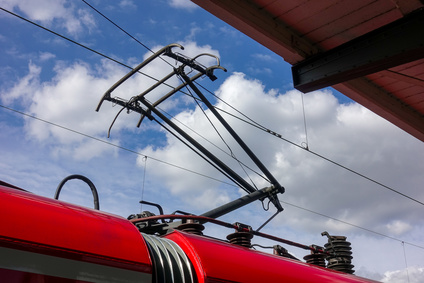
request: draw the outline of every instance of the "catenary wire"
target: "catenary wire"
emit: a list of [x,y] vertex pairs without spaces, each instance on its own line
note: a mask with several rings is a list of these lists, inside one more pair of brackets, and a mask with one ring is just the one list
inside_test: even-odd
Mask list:
[[[319,154],[284,138],[279,134],[263,126],[255,122],[249,118],[247,119],[254,122],[252,124],[256,124],[258,128],[259,128],[293,145],[302,149],[306,150],[312,154],[325,160],[350,172],[355,174],[384,188],[402,196],[424,206],[424,203],[407,195],[396,190],[386,185],[360,173],[341,164]],[[58,36],[75,44],[84,48],[116,63],[126,67],[132,69],[131,67],[127,65],[86,46],[66,37],[55,32],[40,25],[21,16],[1,7],[0,9],[8,13],[21,19]],[[201,87],[228,105],[230,105],[224,101],[214,94],[205,88]],[[141,73],[156,81],[158,80],[146,74]],[[164,84],[172,88],[172,85]],[[231,108],[235,109],[234,107],[230,106]],[[236,110],[237,112],[241,113],[240,111]],[[248,117],[243,114],[243,116]]]
[[[220,147],[209,140],[198,132],[193,129],[177,119],[175,116],[173,116],[169,113],[163,109],[160,109],[160,111],[169,117],[173,117],[171,118],[176,122],[177,122],[182,126],[186,128],[194,134],[196,135],[222,152],[228,156],[234,159],[239,163],[243,165],[246,168],[257,175],[262,178],[269,183],[270,181],[264,176],[257,171],[233,156],[229,153]],[[195,97],[192,98],[196,99]]]
[[[81,1],[84,3],[112,24],[128,36],[142,46],[152,53],[154,53],[154,51],[146,45],[140,41],[139,40],[124,29],[115,22],[108,17],[93,6],[86,1],[84,0]],[[171,66],[173,65],[160,56],[158,57],[161,59],[169,65]]]
[[307,132],[306,115],[305,111],[304,100],[303,94],[301,91],[301,98],[302,106],[303,118],[304,126],[305,136],[306,144],[305,149],[309,150],[308,134]]
[[[57,36],[68,41],[85,49],[98,55],[118,64],[129,69],[133,69],[132,67],[113,58],[93,49],[76,41],[71,39],[43,26],[36,23],[24,17],[10,11],[0,6],[0,10],[2,10],[7,13],[27,22],[35,26],[40,28]],[[152,80],[157,81],[159,80],[143,72],[139,71],[137,72],[141,74]],[[164,82],[163,84],[171,88],[175,88],[174,87]]]
[[[244,165],[235,155],[232,149],[228,143],[226,142],[224,138],[216,127],[212,122],[209,117],[201,106],[199,101],[195,99],[194,100],[195,102],[198,106],[210,124],[217,134],[228,149],[232,158],[237,161],[240,167],[246,175],[247,177],[255,188],[258,189],[256,185],[253,181],[251,177],[247,174],[246,169],[243,165]],[[194,99],[194,95],[191,92],[190,88],[187,85],[186,88],[188,92]],[[260,176],[265,179],[267,179],[265,177],[260,174],[257,174]],[[182,81],[184,79],[180,78],[181,82]]]
[[[237,161],[244,172],[251,182],[253,186],[257,189],[256,185],[247,173],[245,168],[247,168],[262,178],[269,182],[263,175],[243,164],[234,154],[231,148],[207,116],[203,109],[200,105],[201,100],[192,95],[190,89],[186,86],[187,91],[188,91],[187,95],[193,98],[195,102],[201,110],[216,132],[220,138],[224,143],[230,152],[229,156],[230,156]],[[84,3],[108,21],[117,28],[139,44],[152,53],[154,53],[154,51],[135,37],[128,32],[111,19],[85,0],[81,0]],[[158,57],[165,62],[172,67],[174,67],[170,63],[160,56]],[[180,77],[179,80],[183,81]]]
[[[128,152],[136,154],[143,157],[152,159],[153,160],[175,168],[213,180],[228,185],[235,187],[239,187],[235,185],[197,172],[162,160],[149,156],[143,154],[134,150],[129,149],[115,144],[99,138],[94,137],[58,124],[48,121],[27,113],[5,106],[0,104],[0,107],[10,111],[39,121],[62,129],[97,141],[117,148]],[[419,248],[424,249],[424,247],[410,242],[403,241],[399,239],[377,232],[367,228],[362,227],[358,225],[352,224],[343,220],[338,219],[303,207],[280,200],[280,203],[282,203],[320,216],[337,221],[344,224],[378,235],[384,237],[400,242],[403,242],[411,246]]]
[[[280,135],[262,126],[240,112],[236,110],[251,121],[253,121],[248,123],[273,135],[297,147],[304,149],[313,154],[325,160],[343,168],[383,187],[420,204],[424,205],[424,203],[412,198],[389,187],[366,176],[346,167],[323,156],[286,139]],[[73,43],[112,61],[125,67],[132,69],[131,67],[121,62],[75,41],[59,34],[12,12],[0,7],[0,9],[8,13],[32,24],[49,32]],[[98,138],[93,137],[48,121],[39,118],[23,112],[1,105],[0,107],[4,108],[49,124],[84,136],[98,141],[142,156],[147,156],[140,153],[106,141]],[[399,239],[376,232],[369,229],[365,228],[331,217],[303,208],[297,206],[286,202],[281,202],[286,204],[291,205],[310,212],[316,214],[356,227],[375,234],[389,238],[393,240],[400,241]],[[223,181],[204,175],[170,163],[150,157],[153,160],[191,172],[195,174],[221,182]],[[407,242],[403,242],[405,243],[420,248],[424,249],[424,247]],[[156,81],[158,80],[146,74],[141,73]],[[226,183],[227,185],[235,186],[234,184]],[[233,115],[235,117],[246,122],[246,121]],[[222,101],[217,95],[216,97]],[[236,108],[230,106],[234,109]]]
[[0,107],[19,114],[48,124],[71,132],[97,141],[117,148],[128,152],[136,154],[143,157],[147,157],[152,160],[174,167],[206,178],[228,185],[235,187],[239,187],[231,183],[220,180],[192,170],[186,168],[181,166],[146,155],[136,151],[113,143],[81,132],[72,129],[46,120],[24,112],[0,104]]
[[424,203],[397,190],[388,186],[365,175],[347,167],[338,162],[332,160],[318,153],[311,150],[307,147],[297,144],[285,138],[280,134],[256,122],[220,98],[216,95],[205,88],[204,88],[199,84],[197,84],[201,87],[235,111],[247,119],[243,119],[229,112],[222,109],[216,107],[216,109],[222,111],[222,112],[259,129],[268,133],[292,145],[302,149],[314,155],[348,171],[356,175],[376,184],[401,196],[406,198],[419,204],[424,205]]
[[308,212],[314,214],[345,224],[365,231],[374,234],[393,240],[413,246],[424,250],[424,246],[421,246],[410,242],[406,242],[402,240],[373,230],[359,226],[360,225],[353,224],[346,221],[335,218],[309,209],[280,200],[280,203],[282,203]]

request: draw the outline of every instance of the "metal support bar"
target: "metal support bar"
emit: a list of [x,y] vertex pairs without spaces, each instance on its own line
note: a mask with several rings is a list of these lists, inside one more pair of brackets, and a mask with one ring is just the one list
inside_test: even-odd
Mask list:
[[[238,135],[221,115],[217,111],[213,106],[202,93],[194,84],[186,74],[182,73],[181,76],[205,104],[221,123],[252,160],[265,175],[270,181],[272,185],[276,187],[283,194],[285,190],[263,164]],[[277,198],[272,197],[271,200],[278,210],[283,210],[283,209]]]
[[166,46],[162,48],[147,59],[145,60],[137,66],[124,76],[111,87],[107,90],[97,106],[96,111],[98,112],[104,100],[109,100],[106,98],[110,98],[110,95],[112,91],[113,91],[124,82],[142,68],[164,53],[171,54],[171,49],[174,47],[178,47],[181,49],[185,49],[182,45],[175,43]]
[[[256,189],[224,163],[190,136],[186,133],[178,126],[169,119],[159,111],[155,108],[142,97],[138,101],[147,107],[149,112],[153,112],[155,114],[186,140],[191,144],[205,156],[215,164],[232,178],[244,189],[248,192],[253,192],[257,191]],[[147,114],[147,110],[143,110],[143,114]]]
[[[163,54],[167,56],[168,56],[182,63],[184,67],[185,66],[188,66],[207,76],[213,81],[214,81],[218,78],[213,74],[213,69],[207,68],[196,63],[195,59],[196,59],[202,56],[209,56],[215,58],[217,61],[218,67],[219,65],[219,58],[216,56],[211,54],[205,53],[200,54],[193,58],[188,58],[180,54],[178,54],[170,52],[167,52]],[[225,71],[227,70],[221,67],[219,67]]]
[[[280,213],[283,209],[276,195],[278,193],[284,193],[284,189],[231,127],[215,109],[212,105],[192,82],[204,75],[208,76],[211,80],[215,80],[216,76],[213,73],[215,69],[227,70],[219,65],[219,60],[216,56],[209,54],[201,54],[193,58],[188,58],[180,54],[172,53],[171,48],[177,46],[183,49],[182,45],[174,44],[163,48],[140,64],[111,87],[103,96],[96,110],[98,111],[103,101],[107,100],[117,104],[141,114],[140,120],[137,126],[139,126],[145,116],[161,125],[214,167],[246,191],[248,195],[219,208],[205,214],[211,217],[218,217],[256,200],[268,197]],[[188,85],[206,105],[247,154],[266,176],[270,180],[272,187],[263,189],[259,191],[189,135],[156,108],[156,106],[172,95]],[[159,56],[161,54],[166,55],[182,63],[178,68],[174,68],[172,72],[138,95],[132,97],[129,101],[119,98],[112,98],[110,93],[140,69]],[[163,96],[153,104],[147,101],[145,97],[149,92],[156,88],[174,75],[179,75],[183,77],[184,82]],[[217,65],[207,68],[196,62],[196,59],[201,56],[209,56],[214,57],[217,61]],[[190,78],[185,73],[184,69],[188,67],[199,72]],[[172,130],[152,115],[152,113],[169,126]]]
[[267,187],[262,189],[253,192],[240,198],[204,213],[201,216],[212,218],[217,218],[228,213],[233,211],[248,204],[257,200],[272,196],[282,192],[277,189],[278,188],[272,187]]
[[164,83],[169,79],[175,75],[176,74],[176,70],[174,68],[174,71],[169,73],[169,74],[160,80],[156,82],[156,83],[146,90],[138,95],[134,97],[134,101],[135,100],[139,97],[143,97],[144,96],[156,88]]
[[303,92],[308,92],[316,90],[370,74],[420,59],[424,57],[424,38],[423,34],[424,26],[424,8],[406,15],[402,18],[330,50],[306,59],[292,66],[292,71],[294,87]]
[[[166,94],[159,99],[154,103],[151,105],[154,107],[158,106],[161,103],[174,94],[179,91],[183,88],[187,86],[187,83],[182,83],[171,91]],[[194,81],[204,75],[201,73],[200,72],[190,78],[191,81]],[[140,118],[139,122],[137,123],[137,127],[139,127],[143,120],[145,116],[146,115],[142,115]],[[213,66],[208,68],[213,70],[218,68],[222,68],[219,66]]]

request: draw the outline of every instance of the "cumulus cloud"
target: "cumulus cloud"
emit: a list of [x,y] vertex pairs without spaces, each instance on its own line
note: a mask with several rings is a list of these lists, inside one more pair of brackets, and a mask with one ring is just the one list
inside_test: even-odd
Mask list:
[[[98,114],[95,110],[103,94],[129,70],[118,68],[113,63],[103,60],[100,64],[93,66],[81,61],[77,61],[70,64],[65,62],[57,61],[54,68],[54,75],[50,81],[42,81],[41,77],[42,67],[31,62],[28,66],[28,73],[14,84],[11,88],[2,90],[1,95],[2,102],[9,105],[13,103],[22,103],[29,113],[41,119],[84,134],[97,137],[105,135],[113,118],[119,110],[106,101]],[[56,156],[65,155],[87,160],[96,156],[100,156],[107,147],[101,146],[96,147],[83,135],[78,135],[59,127],[32,119],[26,119],[26,130],[29,137],[44,143],[55,144],[52,151]],[[153,85],[156,81],[150,78],[162,78],[173,70],[174,61],[168,58],[166,63],[158,58],[141,71],[151,76],[134,75],[111,94],[115,96],[128,100]],[[219,56],[218,52],[207,45],[198,47],[194,42],[182,42],[185,50],[174,50],[191,57],[201,53],[211,53]],[[112,135],[123,129],[134,130],[138,120],[138,115],[121,115],[114,125]],[[146,97],[153,102],[170,90],[169,86],[161,85]],[[216,64],[215,58],[208,56],[201,56],[198,61],[207,65]],[[166,110],[179,104],[171,98],[160,106]],[[181,82],[175,77],[167,81],[168,85],[177,85]],[[39,56],[45,60],[54,58],[54,54],[44,53]],[[145,59],[152,55],[146,52]],[[163,46],[156,46],[155,51]],[[118,139],[113,141],[119,143]]]
[[[418,199],[424,200],[422,189],[424,164],[420,162],[424,157],[423,143],[419,142],[357,104],[340,104],[330,91],[318,91],[304,95],[307,132],[304,127],[301,96],[299,92],[293,90],[285,92],[267,88],[260,81],[248,78],[243,73],[233,73],[221,84],[215,94],[257,122],[296,144],[295,146],[267,133],[251,127],[237,119],[222,114],[287,190],[279,199],[296,205],[392,236],[401,236],[419,243],[422,239],[410,235],[421,235],[423,224],[421,207],[375,184],[324,160],[311,153],[318,153]],[[119,109],[106,101],[98,114],[94,111],[102,94],[128,71],[104,60],[95,66],[80,61],[56,63],[53,77],[46,81],[42,81],[43,66],[30,62],[27,73],[11,88],[2,90],[1,95],[2,102],[9,105],[19,103],[34,116],[97,137],[105,137],[108,127]],[[184,171],[176,167],[157,165],[151,167],[148,161],[148,169],[151,187],[175,199],[185,199],[193,210],[203,212],[245,194],[236,187]],[[32,119],[26,119],[26,137],[46,144],[53,156],[86,161],[108,153],[116,154],[115,150],[97,144],[87,138]],[[194,103],[184,95],[179,94],[160,105],[163,109],[174,114],[175,120],[203,136],[194,135],[198,141],[227,163],[245,179],[246,175],[235,160],[231,159],[227,148],[198,107],[194,110]],[[352,226],[283,204],[286,210],[269,224],[280,235],[295,235],[287,238],[295,240],[298,235],[291,234],[286,227],[303,232],[317,234],[327,229],[331,233],[362,235],[363,231],[358,232]],[[227,181],[221,174],[168,134],[161,133],[166,141],[139,147],[139,152],[214,178]],[[113,92],[113,96],[129,99],[154,83],[151,79],[136,75]],[[126,131],[133,131],[140,115],[131,114],[119,116],[112,130],[112,142],[121,144]],[[202,52],[220,55],[209,45],[201,46],[191,41],[181,42],[185,49],[182,53],[192,57]],[[173,68],[166,63],[158,59],[142,71],[160,79]],[[251,168],[256,168],[221,128],[217,126],[237,157]],[[358,246],[374,251],[369,242],[381,240],[372,236],[365,239],[360,237]],[[148,97],[152,102],[170,89],[162,85]],[[262,178],[246,169],[250,176],[259,188],[269,185]],[[206,66],[216,63],[214,58],[205,55],[199,60]],[[221,101],[216,101],[216,107],[240,115]],[[142,123],[141,132],[152,127],[153,123],[147,120]],[[54,54],[39,54],[43,60],[52,60]],[[366,256],[359,256],[360,262],[372,261],[368,252]],[[387,273],[386,278],[395,278],[399,273]],[[174,79],[167,82],[173,85],[179,84],[179,80]],[[394,270],[395,268],[383,266],[377,270]],[[253,213],[248,211],[243,219],[250,219]],[[385,249],[391,251],[391,244],[386,244]],[[139,159],[138,164],[143,167],[144,161]],[[174,67],[176,62],[166,59]],[[209,141],[223,149],[217,149]],[[206,113],[214,120],[207,108]],[[307,141],[309,150],[304,149]]]
[[[247,125],[239,120],[223,114],[237,132],[286,189],[285,194],[279,196],[285,210],[268,225],[273,233],[299,242],[322,244],[320,233],[325,230],[334,235],[348,235],[354,249],[354,264],[358,275],[380,280],[383,276],[368,270],[395,270],[399,263],[387,262],[384,257],[391,256],[403,257],[403,250],[392,239],[369,233],[366,229],[391,237],[404,239],[419,244],[423,242],[414,235],[420,235],[424,225],[421,215],[422,207],[372,182],[323,159],[313,153],[317,153],[403,192],[422,200],[421,186],[423,179],[424,164],[416,161],[424,158],[423,144],[398,129],[356,103],[340,104],[331,91],[319,91],[303,95],[307,126],[307,139],[304,126],[301,94],[294,90],[282,93],[277,90],[267,89],[260,81],[247,78],[243,73],[233,73],[220,86],[215,94],[255,121],[280,134],[296,146]],[[186,199],[190,207],[200,213],[245,194],[236,188],[167,166],[156,166],[149,169],[150,176],[172,195]],[[185,109],[173,119],[185,125],[197,140],[243,177],[247,179],[237,162],[231,159],[229,151],[203,114],[201,109]],[[227,181],[223,176],[167,133],[165,145],[140,148],[141,152],[208,176]],[[252,168],[257,169],[235,144],[220,126],[216,126],[239,159]],[[246,169],[258,188],[269,185],[263,179]],[[249,224],[255,225],[253,217],[258,212],[250,213],[248,208],[241,219],[249,219]],[[214,106],[240,116],[224,103],[218,101]],[[385,274],[386,282],[392,282],[398,273]],[[138,163],[141,167],[144,161],[139,157]],[[205,110],[206,114],[212,117],[210,110]],[[312,239],[310,235],[316,235],[319,239]],[[305,149],[306,140],[310,150]]]
[[[275,90],[267,90],[259,81],[248,79],[241,73],[235,73],[222,84],[217,92],[218,96],[261,124],[266,126],[299,146],[294,146],[266,133],[260,132],[235,119],[227,117],[231,124],[287,190],[280,198],[288,202],[365,227],[372,228],[391,235],[403,235],[411,230],[411,222],[423,224],[418,212],[421,207],[379,186],[322,159],[302,148],[306,141],[300,93],[296,91],[281,93]],[[304,100],[307,120],[309,149],[368,176],[418,197],[422,196],[420,185],[422,164],[414,164],[421,169],[409,171],[403,166],[416,159],[416,154],[423,155],[422,144],[397,129],[382,119],[355,103],[347,104],[339,104],[336,98],[328,91],[318,91],[305,95]],[[141,150],[191,169],[196,169],[207,175],[219,178],[219,174],[199,159],[184,150],[184,146],[168,136],[166,147],[148,147]],[[226,147],[210,126],[200,110],[183,111],[175,118],[196,132],[201,133],[204,138],[225,149]],[[177,173],[165,168],[156,173],[161,180],[166,180],[172,193],[197,194],[202,180],[187,182]],[[302,229],[306,227],[313,230],[319,226],[314,219],[297,212],[286,212],[276,222],[281,221],[288,225]],[[334,231],[344,232],[353,228],[330,219],[325,224]],[[237,168],[236,162],[229,160],[227,155],[212,148],[215,154]],[[262,179],[252,174],[254,181],[261,187],[268,185]],[[233,111],[226,105],[219,101],[216,106],[227,111]],[[400,174],[410,174],[410,178],[399,180]],[[251,166],[246,156],[240,155],[241,160]],[[245,176],[241,169],[236,169],[241,175]],[[411,213],[411,206],[418,211]],[[241,150],[233,149],[237,155]],[[213,184],[218,190],[221,185]],[[229,138],[224,132],[222,136]]]
[[56,57],[57,56],[49,52],[40,52],[39,60],[42,62],[47,61]]
[[21,99],[25,104],[30,103],[31,98],[33,90],[37,88],[40,85],[39,78],[41,71],[41,67],[37,66],[30,62],[28,66],[28,74],[22,78],[16,83],[15,83],[11,89],[3,91],[1,97],[2,101],[7,104],[11,104],[15,99]]
[[[51,81],[41,82],[40,75],[41,67],[30,63],[28,73],[11,88],[2,92],[2,101],[7,104],[23,101],[27,108],[28,112],[38,118],[87,135],[98,136],[104,136],[116,109],[105,109],[101,114],[94,111],[102,93],[110,87],[112,83],[124,74],[123,70],[110,66],[108,62],[104,62],[96,69],[82,62],[76,62],[73,64],[65,66],[61,63],[56,64],[56,74]],[[85,154],[89,141],[86,137],[53,125],[28,118],[26,122],[27,135],[31,138],[50,145],[54,145],[53,152],[57,155],[65,154],[76,158],[85,159],[101,154],[107,148],[102,146],[92,147],[89,154]],[[117,124],[117,129],[122,128],[125,124],[125,119]],[[109,69],[109,73],[103,71]]]
[[96,25],[96,24],[91,14],[86,10],[76,8],[72,1],[64,0],[38,0],[34,1],[30,0],[1,0],[0,2],[3,7],[9,10],[16,10],[17,13],[21,12],[30,19],[41,23],[50,27],[54,24],[58,25],[67,30],[70,34],[75,35],[82,31],[83,27],[87,28],[91,31]]
[[176,8],[190,10],[196,9],[198,6],[189,0],[170,0],[169,3],[171,6]]
[[424,268],[422,267],[413,266],[403,270],[391,271],[385,273],[383,279],[382,277],[381,282],[388,283],[401,283],[405,282],[414,283],[419,283],[423,281],[424,275]]
[[272,62],[276,60],[270,55],[268,54],[254,53],[256,54],[252,54],[251,56],[256,59],[262,62]]

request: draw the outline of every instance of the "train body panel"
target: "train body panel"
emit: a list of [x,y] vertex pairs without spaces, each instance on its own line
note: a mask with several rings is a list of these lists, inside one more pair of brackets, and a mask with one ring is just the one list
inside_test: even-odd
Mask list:
[[137,229],[127,220],[121,217],[47,198],[4,186],[0,186],[0,213],[1,217],[0,234],[0,277],[10,279],[6,282],[43,282],[60,278],[85,282],[151,282],[152,272],[152,264],[146,244]]
[[188,254],[201,278],[207,283],[218,282],[281,282],[289,283],[338,282],[357,283],[362,282],[376,282],[367,279],[344,273],[335,271],[287,258],[254,250],[244,247],[231,244],[214,239],[178,231],[174,231],[164,237],[172,240],[180,246]]
[[[148,235],[139,232],[135,225],[128,220],[118,216],[43,197],[4,185],[0,185],[0,278],[6,282],[165,282],[290,282],[375,282],[355,276],[330,270],[287,258],[257,251],[207,237],[174,230],[162,236]],[[169,271],[164,271],[166,258],[172,266],[168,266]],[[160,250],[156,248],[161,245],[168,248]],[[187,280],[181,279],[185,272]]]

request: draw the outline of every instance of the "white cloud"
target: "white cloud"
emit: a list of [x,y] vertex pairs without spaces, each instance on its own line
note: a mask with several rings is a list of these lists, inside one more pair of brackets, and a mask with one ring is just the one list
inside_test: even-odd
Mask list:
[[423,282],[424,276],[424,267],[421,267],[413,266],[406,269],[394,271],[391,271],[385,272],[384,276],[381,280],[381,282],[388,283],[401,283],[405,282],[412,283],[419,283]]
[[[110,63],[103,62],[98,72],[82,62],[78,62],[66,67],[61,62],[56,65],[56,76],[49,82],[40,82],[41,67],[30,63],[29,72],[10,89],[2,91],[2,102],[9,104],[22,100],[27,107],[29,113],[39,118],[82,133],[94,136],[105,135],[114,113],[115,109],[104,110],[102,114],[94,111],[102,93],[110,87],[113,81],[117,80],[124,73],[118,68],[109,66]],[[90,154],[84,154],[87,150],[87,138],[55,126],[32,119],[26,118],[26,128],[28,136],[46,144],[55,145],[53,151],[59,155],[71,152],[74,157],[87,159],[107,149],[102,146],[97,146],[95,151],[91,149]],[[118,130],[124,125],[123,121],[117,123]],[[103,70],[111,71],[103,76]]]
[[[104,103],[99,113],[94,111],[104,92],[109,88],[128,71],[118,67],[113,63],[104,60],[100,65],[93,67],[79,60],[71,64],[57,61],[54,70],[55,74],[50,81],[41,81],[42,67],[29,63],[28,73],[9,89],[2,90],[1,100],[6,104],[23,102],[28,112],[39,118],[82,133],[97,137],[104,136],[119,108],[115,108],[108,102]],[[26,119],[26,130],[29,137],[48,144],[53,145],[52,152],[57,156],[64,155],[86,160],[96,156],[100,156],[108,147],[100,146],[96,147],[85,137],[52,125],[32,119]],[[128,80],[111,94],[126,99],[140,93],[156,81],[141,75],[135,75]],[[162,60],[157,59],[141,70],[155,78],[161,78],[172,71],[175,61],[167,59],[171,63],[171,67]],[[123,129],[134,130],[138,119],[138,115],[124,115],[125,111],[117,120],[112,130],[112,139]],[[202,53],[211,53],[219,56],[218,52],[209,46],[198,46],[193,42],[182,42],[185,50],[173,50],[192,56]],[[162,85],[146,97],[154,102],[158,97],[169,91],[169,87]],[[207,65],[216,64],[215,58],[208,56],[201,56],[198,61]],[[161,109],[166,109],[177,104],[176,100],[171,99],[161,104]],[[43,53],[39,56],[45,60],[52,59],[54,55],[47,53]],[[168,84],[175,85],[181,84],[176,77],[167,81]],[[152,56],[148,52],[145,57]]]
[[81,9],[77,9],[72,1],[64,0],[0,0],[0,4],[5,8],[9,10],[17,9],[17,12],[21,12],[31,20],[38,21],[45,25],[51,27],[54,23],[64,28],[73,35],[76,35],[82,31],[83,27],[87,28],[91,30],[96,26],[95,22],[91,14],[87,10]]
[[39,59],[41,62],[46,61],[47,61],[56,57],[56,55],[49,52],[40,52]]
[[[240,135],[286,188],[286,193],[280,198],[288,202],[361,226],[377,230],[383,233],[399,235],[410,231],[410,221],[415,221],[419,225],[424,225],[419,216],[421,207],[381,187],[292,145],[267,134],[259,132],[232,118],[227,118]],[[423,164],[414,162],[424,157],[423,145],[357,104],[340,105],[335,97],[329,92],[318,91],[304,96],[308,128],[309,148],[333,160],[398,189],[409,188],[408,194],[420,196],[421,187]],[[229,77],[220,87],[217,93],[220,97],[256,121],[299,145],[306,140],[303,126],[302,103],[300,95],[296,90],[281,94],[274,90],[266,92],[264,87],[259,81],[246,79],[240,72]],[[167,146],[159,148],[147,147],[142,151],[213,177],[219,177],[215,170],[198,158],[186,152],[185,147],[168,136]],[[225,147],[216,135],[199,109],[193,111],[186,111],[177,115],[177,119],[215,144]],[[163,168],[157,173],[161,180],[167,183],[173,193],[186,195],[190,192],[194,195],[199,194],[200,179],[189,183],[172,169]],[[294,211],[285,213],[275,220],[300,229],[318,229],[322,224],[315,221],[313,217],[307,217]],[[326,225],[334,231],[345,232],[353,228],[328,219]],[[215,153],[239,171],[233,161],[229,161],[226,156],[212,148]],[[403,165],[411,162],[422,169],[407,171]],[[267,186],[262,179],[252,174],[259,187]],[[217,106],[228,111],[233,111],[219,101]],[[409,178],[398,180],[402,174],[409,174]],[[394,221],[395,214],[402,221],[398,222]],[[219,190],[219,184],[210,184]],[[245,157],[241,156],[242,160],[247,162]],[[410,213],[412,208],[417,213]],[[393,155],[398,159],[395,163]],[[234,150],[238,155],[240,150]]]
[[197,34],[198,34],[203,30],[199,27],[197,26],[190,28],[190,34],[186,36],[186,40],[195,40]]
[[183,9],[190,10],[196,9],[198,6],[189,0],[170,0],[169,3],[172,7]]
[[397,235],[401,235],[411,230],[412,228],[410,224],[403,221],[398,220],[394,220],[386,225],[387,228],[390,233],[390,234]]
[[136,9],[137,7],[134,3],[134,1],[130,0],[122,0],[119,4],[122,8],[129,9]]
[[256,53],[257,54],[252,54],[251,56],[256,59],[263,62],[272,62],[276,60],[272,57],[272,56],[268,54],[264,54]]
[[[268,134],[249,127],[239,121],[224,115],[263,162],[274,174],[287,191],[280,199],[342,220],[420,244],[423,228],[422,207],[400,197],[381,187],[352,174],[313,155],[307,151],[289,144]],[[424,150],[422,144],[357,104],[341,105],[329,91],[320,91],[304,95],[310,149],[415,197],[422,200],[423,166]],[[94,110],[102,94],[127,71],[107,62],[94,66],[79,61],[69,64],[57,62],[53,79],[41,82],[42,67],[33,63],[29,64],[28,72],[12,88],[2,91],[2,101],[8,104],[24,101],[23,106],[37,117],[98,137],[104,137],[111,122],[119,108],[105,102],[98,114]],[[299,145],[306,141],[300,93],[296,91],[281,93],[277,90],[267,90],[260,81],[248,79],[241,73],[235,73],[225,80],[216,93],[223,99],[256,121]],[[385,252],[376,248],[379,237],[357,237],[365,233],[342,223],[283,204],[286,210],[268,225],[274,234],[304,243],[317,242],[309,236],[327,230],[331,233],[348,235],[356,241],[354,254],[359,266],[368,264],[369,269],[392,270],[397,268],[385,263],[385,259],[393,254],[392,243],[384,244]],[[150,194],[155,194],[154,201],[163,197],[166,207],[185,207],[176,205],[181,199],[190,204],[190,213],[203,212],[244,194],[236,188],[173,167],[154,164],[148,160],[148,171]],[[53,158],[62,162],[71,160],[86,161],[116,154],[116,150],[44,123],[26,119],[26,138],[43,143]],[[141,148],[142,153],[215,178],[223,177],[178,141],[166,135],[166,142]],[[180,95],[161,105],[166,110],[177,109],[176,118],[222,148],[226,148],[198,109],[191,111],[186,96]],[[122,143],[124,132],[135,130],[138,114],[126,115],[122,113],[112,131],[113,143]],[[152,85],[152,80],[137,75],[117,89],[114,95],[127,98],[140,93],[140,85]],[[185,54],[192,56],[202,53],[220,54],[209,45],[199,46],[194,42],[183,42]],[[151,64],[145,71],[158,78],[169,72],[170,66],[160,60]],[[110,193],[105,201],[109,206],[110,211],[133,212],[133,207],[119,207],[121,198],[111,198],[119,193]],[[127,172],[120,172],[122,163],[105,173],[117,175],[114,187],[121,187],[121,180],[127,181],[130,164],[126,167]],[[15,164],[25,164],[25,170],[34,165],[23,158],[16,162],[2,163],[2,172],[13,174]],[[243,219],[256,227],[264,219],[246,210]],[[244,177],[237,164],[212,146],[214,152]],[[40,165],[53,175],[67,175],[57,166],[47,166],[44,160]],[[28,174],[28,179],[35,180],[28,187],[46,183],[36,173]],[[131,168],[131,179],[141,178],[140,168]],[[260,177],[250,174],[260,188],[267,185]],[[212,57],[202,57],[202,64],[208,65],[216,63]],[[133,191],[128,194],[120,192],[127,200],[136,203]],[[82,169],[75,165],[72,170],[96,171],[88,165]],[[144,121],[140,132],[153,125],[151,121]],[[153,94],[152,100],[169,88],[163,87]],[[234,147],[235,154],[250,165],[242,154]],[[386,278],[394,278],[401,273],[387,273]],[[218,101],[218,107],[230,111],[226,105]],[[414,262],[422,262],[422,255],[414,256]],[[116,191],[105,180],[104,188]],[[41,54],[40,58],[51,59],[50,54]],[[2,154],[10,160],[15,160],[13,155]],[[206,147],[211,145],[199,138]],[[398,248],[395,255],[402,255]],[[300,232],[295,234],[289,227]],[[356,250],[365,250],[361,255]],[[179,84],[175,79],[171,84]]]
[[30,102],[32,95],[33,90],[39,86],[39,78],[41,71],[41,67],[37,66],[30,62],[28,68],[29,69],[28,74],[21,79],[16,83],[13,86],[10,90],[2,90],[1,95],[2,102],[6,104],[11,104],[14,100],[18,99],[22,99],[25,104]]

